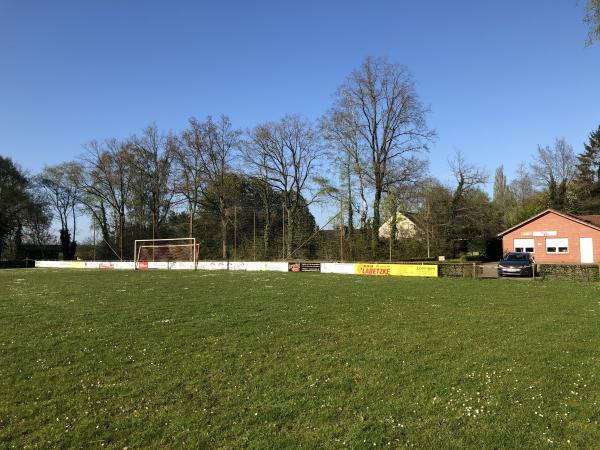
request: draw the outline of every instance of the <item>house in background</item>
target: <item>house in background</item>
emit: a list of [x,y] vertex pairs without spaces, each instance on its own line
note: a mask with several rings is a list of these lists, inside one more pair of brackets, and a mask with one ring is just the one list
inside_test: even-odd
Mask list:
[[576,216],[551,209],[547,209],[525,221],[502,232],[498,236],[502,238],[503,252],[526,252],[531,253],[537,263],[558,263],[583,264],[600,262],[600,215],[590,215]]
[[[414,237],[417,233],[417,227],[413,221],[404,214],[398,212],[396,216],[396,239],[409,238]],[[380,239],[384,240],[388,240],[391,234],[390,232],[392,227],[390,218],[380,226],[378,234]]]

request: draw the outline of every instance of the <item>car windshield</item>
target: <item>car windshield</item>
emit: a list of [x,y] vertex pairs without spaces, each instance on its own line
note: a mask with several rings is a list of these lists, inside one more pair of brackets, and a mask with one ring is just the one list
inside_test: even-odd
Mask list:
[[503,261],[529,261],[530,258],[528,253],[508,253],[503,259]]

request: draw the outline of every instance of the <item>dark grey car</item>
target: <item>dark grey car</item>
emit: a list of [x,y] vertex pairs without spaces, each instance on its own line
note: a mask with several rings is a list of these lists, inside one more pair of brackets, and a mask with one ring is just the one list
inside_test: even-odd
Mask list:
[[529,253],[522,252],[512,252],[506,254],[498,264],[498,276],[525,276],[529,277],[533,276],[534,265],[534,261]]

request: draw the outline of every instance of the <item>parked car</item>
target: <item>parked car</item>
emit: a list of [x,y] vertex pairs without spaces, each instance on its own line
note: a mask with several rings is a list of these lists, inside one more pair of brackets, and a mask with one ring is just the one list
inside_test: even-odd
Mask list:
[[511,252],[506,254],[498,264],[498,277],[507,276],[525,276],[529,277],[533,276],[534,267],[535,261],[529,253],[523,252]]

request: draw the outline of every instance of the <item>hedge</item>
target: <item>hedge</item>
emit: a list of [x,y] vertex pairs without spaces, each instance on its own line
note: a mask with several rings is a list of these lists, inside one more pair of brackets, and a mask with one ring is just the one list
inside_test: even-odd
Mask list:
[[25,268],[33,268],[34,266],[34,261],[32,260],[11,260],[9,261],[0,261],[0,269],[4,269]]
[[455,277],[472,278],[476,278],[481,277],[482,269],[481,265],[477,264],[451,263],[443,263],[438,265],[438,273],[440,277]]
[[537,264],[537,275],[543,279],[552,280],[563,280],[586,281],[600,281],[600,271],[598,265],[556,264]]

